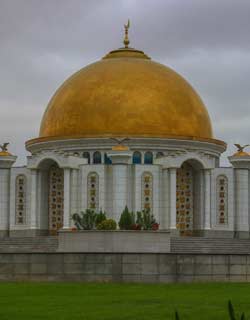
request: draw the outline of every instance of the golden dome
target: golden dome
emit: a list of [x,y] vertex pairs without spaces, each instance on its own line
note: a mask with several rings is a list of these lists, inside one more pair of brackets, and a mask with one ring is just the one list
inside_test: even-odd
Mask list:
[[182,138],[202,140],[208,140],[213,138],[212,127],[208,113],[201,99],[188,82],[173,70],[163,65],[153,61],[141,51],[129,48],[122,48],[110,52],[101,60],[82,69],[69,78],[57,91],[51,100],[43,117],[40,130],[40,140],[60,139],[90,137],[153,137]]

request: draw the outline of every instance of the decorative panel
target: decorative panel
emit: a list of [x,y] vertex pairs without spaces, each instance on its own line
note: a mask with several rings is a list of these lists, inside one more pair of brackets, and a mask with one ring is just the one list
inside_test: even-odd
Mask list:
[[63,226],[63,221],[64,199],[64,176],[63,169],[62,169],[57,166],[53,166],[50,168],[49,175],[49,230],[53,232],[54,231],[55,232]]
[[142,210],[150,210],[151,214],[153,210],[153,177],[151,173],[145,172],[142,176],[142,188],[141,186],[142,193],[141,197],[142,201]]
[[216,197],[217,217],[217,224],[227,224],[228,222],[228,180],[226,176],[222,175],[221,175],[217,177],[216,182]]
[[88,178],[87,184],[88,194],[88,207],[89,209],[98,210],[99,208],[99,177],[97,173],[93,172],[91,173],[89,173]]
[[193,178],[193,171],[192,167],[188,164],[184,164],[181,168],[177,169],[176,184],[176,222],[177,228],[182,232],[187,234],[193,230],[193,187],[194,183]]
[[16,224],[25,224],[26,222],[26,204],[27,186],[26,177],[23,175],[19,175],[16,179],[16,219],[15,217]]

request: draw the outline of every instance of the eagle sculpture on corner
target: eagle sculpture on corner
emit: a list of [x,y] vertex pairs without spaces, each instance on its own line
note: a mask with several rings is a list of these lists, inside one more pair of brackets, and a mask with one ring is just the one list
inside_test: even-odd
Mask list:
[[8,151],[8,147],[9,143],[2,143],[4,144],[0,145],[0,147],[4,153],[5,152]]
[[242,146],[239,144],[233,144],[237,147],[238,151],[237,149],[238,152],[243,152],[246,147],[250,146],[249,144]]
[[110,139],[117,142],[119,144],[117,145],[122,145],[123,142],[130,140],[129,138],[121,138],[123,139],[113,138],[111,137]]

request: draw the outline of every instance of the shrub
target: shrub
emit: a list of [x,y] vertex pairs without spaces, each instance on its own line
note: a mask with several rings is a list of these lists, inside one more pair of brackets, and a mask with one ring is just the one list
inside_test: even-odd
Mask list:
[[106,213],[101,210],[99,210],[101,211],[97,214],[95,223],[96,227],[102,222],[107,219],[106,217]]
[[86,209],[85,212],[81,212],[80,216],[78,213],[73,214],[72,218],[76,226],[79,230],[93,230],[95,227],[95,223],[97,214],[92,210],[90,209]]
[[91,230],[95,229],[98,224],[105,220],[106,220],[106,216],[105,212],[102,212],[102,210],[98,213],[97,214],[94,210],[88,209],[86,209],[86,210],[80,213],[81,214],[76,213],[72,215],[72,219],[74,222],[78,230]]
[[105,220],[104,220],[100,223],[97,225],[97,230],[116,230],[117,226],[116,222],[112,219],[107,219]]
[[121,215],[119,222],[119,228],[122,230],[131,230],[133,225],[135,224],[135,217],[134,213],[129,211],[127,206],[126,206]]
[[159,229],[159,225],[156,221],[153,215],[151,213],[150,215],[150,210],[142,210],[142,212],[137,212],[137,215],[136,224],[141,227],[138,227],[137,230],[143,229],[144,230],[157,230]]

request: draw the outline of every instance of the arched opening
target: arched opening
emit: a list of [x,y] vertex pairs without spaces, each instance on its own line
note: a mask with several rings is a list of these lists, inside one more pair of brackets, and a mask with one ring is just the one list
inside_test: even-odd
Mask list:
[[88,160],[88,164],[90,164],[90,153],[88,152],[83,152],[83,158],[87,159]]
[[101,153],[99,151],[95,151],[97,152],[94,152],[93,157],[93,164],[101,164],[102,160],[101,157]]
[[141,152],[137,151],[136,150],[133,154],[133,164],[141,164],[142,162],[142,157]]
[[64,174],[63,169],[60,168],[55,164],[50,167],[49,172],[49,209],[48,216],[49,232],[52,234],[58,233],[56,232],[63,227],[63,220],[64,198]]
[[201,197],[202,175],[202,165],[198,161],[194,160],[188,160],[183,163],[181,167],[177,169],[176,176],[176,227],[180,232],[181,236],[182,235],[190,236],[195,234],[201,228],[202,210],[201,205],[202,201]]
[[149,151],[147,151],[144,156],[144,164],[153,164],[153,153]]
[[40,215],[39,220],[40,228],[45,231],[47,230],[50,235],[56,235],[58,230],[63,227],[64,205],[64,172],[54,160],[50,159],[46,159],[40,163],[39,168],[39,176],[40,174],[39,182],[40,186],[39,187],[40,193],[38,197],[39,209]]

